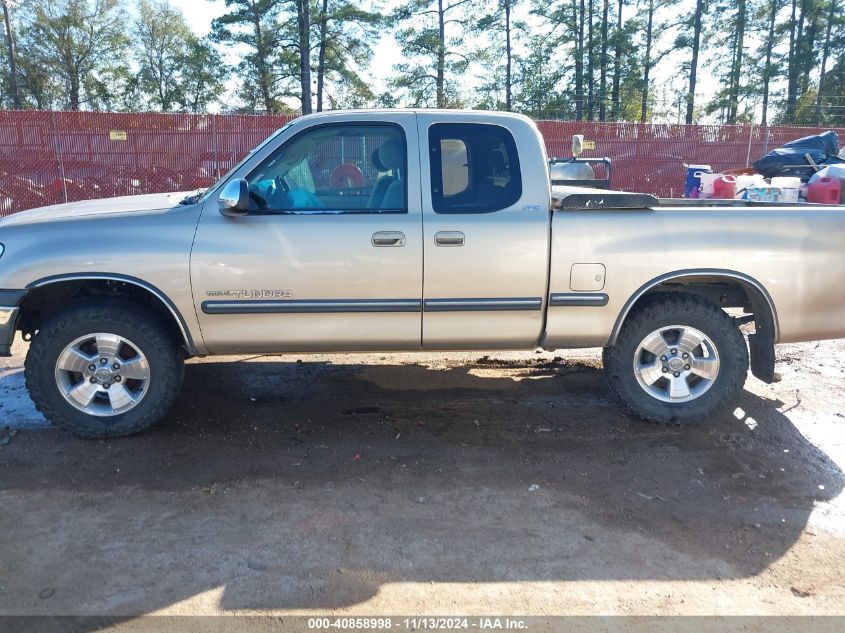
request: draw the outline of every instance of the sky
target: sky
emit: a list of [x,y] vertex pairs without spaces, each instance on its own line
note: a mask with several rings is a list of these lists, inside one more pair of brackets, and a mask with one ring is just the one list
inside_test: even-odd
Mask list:
[[[367,69],[372,78],[376,94],[385,89],[387,79],[391,74],[393,65],[401,58],[401,50],[392,33],[386,32],[375,45],[372,65]],[[212,19],[226,12],[224,0],[170,0],[171,4],[181,9],[196,35],[204,36],[209,32]],[[678,65],[668,56],[653,72],[656,87],[678,79],[676,71]],[[702,103],[710,98],[716,91],[718,87],[712,72],[699,72],[699,80],[696,98]],[[532,19],[528,12],[530,2],[522,2],[517,7],[514,14],[515,18],[524,20],[530,24]],[[399,4],[402,0],[383,0],[381,4],[385,11]],[[693,9],[695,0],[684,0],[678,10]],[[635,7],[627,6],[623,15],[626,18],[635,11]],[[706,64],[709,60],[704,56],[701,64]]]

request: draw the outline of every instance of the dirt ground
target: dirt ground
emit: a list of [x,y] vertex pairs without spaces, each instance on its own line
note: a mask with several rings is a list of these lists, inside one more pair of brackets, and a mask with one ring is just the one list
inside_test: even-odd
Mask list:
[[845,614],[845,475],[845,340],[779,347],[780,382],[769,387],[750,377],[736,411],[690,428],[647,424],[628,417],[605,389],[597,350],[547,354],[255,357],[190,361],[183,394],[168,423],[152,433],[117,441],[82,441],[46,426],[27,398],[21,372],[24,346],[0,366],[0,614],[468,614]]

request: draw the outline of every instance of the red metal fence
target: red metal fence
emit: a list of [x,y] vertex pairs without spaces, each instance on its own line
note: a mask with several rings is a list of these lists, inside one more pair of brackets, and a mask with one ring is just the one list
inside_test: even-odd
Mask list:
[[[0,116],[0,216],[43,205],[83,199],[191,189],[207,186],[274,130],[290,119],[283,116],[100,113],[82,112],[1,111]],[[687,126],[683,125],[539,121],[550,156],[569,156],[572,134],[584,134],[586,139],[596,141],[596,149],[584,155],[607,156],[613,160],[613,188],[653,193],[666,197],[682,194],[685,174],[684,163],[708,163],[716,170],[742,167],[787,141],[816,132],[813,128],[744,126]]]

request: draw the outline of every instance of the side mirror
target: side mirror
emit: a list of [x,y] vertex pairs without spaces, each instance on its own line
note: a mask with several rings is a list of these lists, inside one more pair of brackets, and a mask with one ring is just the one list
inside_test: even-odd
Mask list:
[[221,214],[231,217],[237,217],[246,215],[249,207],[249,195],[248,184],[245,179],[236,179],[228,182],[222,190],[218,198],[218,204]]

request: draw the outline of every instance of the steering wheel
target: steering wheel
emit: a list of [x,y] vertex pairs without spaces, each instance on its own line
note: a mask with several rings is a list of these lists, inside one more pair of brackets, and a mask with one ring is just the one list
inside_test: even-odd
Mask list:
[[265,198],[259,194],[253,191],[249,191],[249,197],[258,205],[259,209],[267,209],[268,204]]

